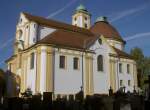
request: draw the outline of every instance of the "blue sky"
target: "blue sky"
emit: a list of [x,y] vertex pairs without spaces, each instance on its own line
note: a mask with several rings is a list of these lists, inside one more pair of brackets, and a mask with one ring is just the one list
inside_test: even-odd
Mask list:
[[75,9],[79,4],[83,4],[88,10],[92,15],[92,22],[93,24],[97,17],[102,16],[107,16],[109,21],[116,27],[124,39],[127,40],[126,48],[125,50],[130,53],[130,49],[134,47],[138,47],[142,48],[144,53],[146,56],[150,56],[150,0],[0,0],[0,68],[4,68],[4,61],[12,55],[13,51],[13,40],[12,40],[15,36],[16,24],[19,17],[20,12],[25,11],[23,12],[28,12],[32,14],[41,16],[45,17],[49,16],[53,19],[68,23],[71,23],[71,17]]

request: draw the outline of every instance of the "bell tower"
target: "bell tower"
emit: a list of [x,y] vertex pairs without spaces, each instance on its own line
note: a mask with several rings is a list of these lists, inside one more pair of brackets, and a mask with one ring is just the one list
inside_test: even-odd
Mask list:
[[89,29],[91,24],[91,15],[84,6],[80,4],[76,9],[75,12],[72,17],[72,25],[73,25],[84,28]]

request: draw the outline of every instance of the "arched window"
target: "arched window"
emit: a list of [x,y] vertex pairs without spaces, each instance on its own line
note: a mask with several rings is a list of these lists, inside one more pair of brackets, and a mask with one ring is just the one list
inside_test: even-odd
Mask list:
[[31,53],[30,65],[30,69],[33,69],[34,67],[34,56],[35,58],[34,53]]
[[99,37],[98,41],[101,46],[102,43],[102,39],[100,38]]
[[103,56],[101,55],[100,54],[97,58],[97,70],[99,71],[103,71]]
[[18,33],[18,40],[22,40],[22,39],[23,35],[22,37],[23,33],[22,30],[19,30]]

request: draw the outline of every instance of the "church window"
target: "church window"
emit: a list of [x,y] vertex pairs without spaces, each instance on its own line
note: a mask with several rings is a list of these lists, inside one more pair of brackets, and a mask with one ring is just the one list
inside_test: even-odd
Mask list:
[[29,26],[27,24],[26,28],[28,29]]
[[34,28],[36,28],[36,24],[34,24]]
[[19,22],[22,23],[22,17]]
[[85,20],[87,20],[87,17],[85,17]]
[[123,86],[123,80],[120,80],[120,86]]
[[122,73],[122,63],[119,63],[119,73]]
[[22,30],[19,30],[18,33],[18,40],[22,40],[23,33]]
[[102,43],[102,39],[100,38],[99,37],[98,41],[101,46]]
[[103,71],[103,56],[101,55],[100,54],[97,58],[97,70],[99,71]]
[[128,80],[128,86],[131,86],[131,80]]
[[73,68],[76,69],[74,70],[79,69],[79,58],[75,57],[74,56],[73,63]]
[[87,23],[86,24],[85,22],[84,27],[87,28]]
[[33,69],[34,67],[34,53],[31,53],[31,55],[30,59],[31,57],[30,62],[30,69]]
[[127,72],[129,75],[130,71],[130,66],[131,65],[127,64]]
[[74,20],[76,21],[77,19],[75,16]]
[[64,69],[65,67],[65,56],[60,56],[60,60],[59,67]]

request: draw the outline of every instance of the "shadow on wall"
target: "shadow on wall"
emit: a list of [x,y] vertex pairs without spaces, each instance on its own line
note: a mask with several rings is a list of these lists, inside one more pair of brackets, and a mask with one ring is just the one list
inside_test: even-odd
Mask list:
[[14,97],[19,96],[20,88],[20,84],[21,80],[19,76],[15,74],[10,71],[6,71],[5,75],[6,85],[6,95],[4,96],[9,97]]

